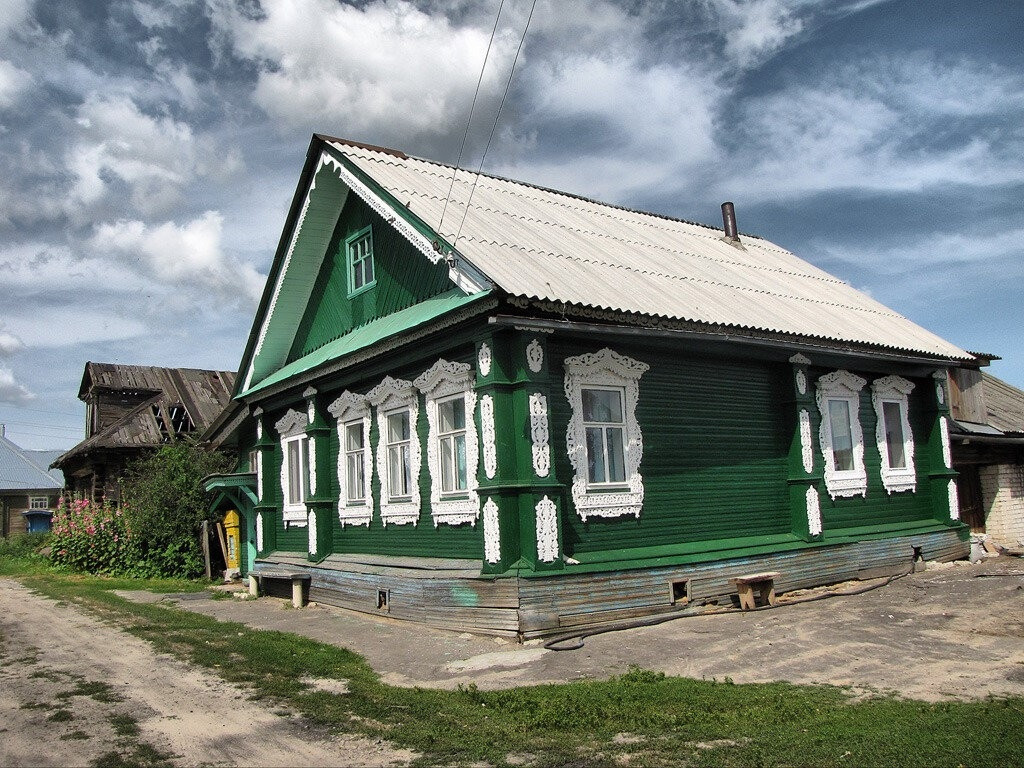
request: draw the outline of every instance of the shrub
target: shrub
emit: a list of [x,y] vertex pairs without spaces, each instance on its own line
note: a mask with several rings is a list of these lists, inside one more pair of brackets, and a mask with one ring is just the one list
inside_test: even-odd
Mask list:
[[139,566],[148,570],[141,575],[156,577],[199,577],[205,571],[199,537],[201,522],[209,518],[209,495],[203,490],[202,481],[207,475],[226,471],[231,467],[228,458],[221,454],[205,451],[193,441],[179,440],[161,447],[157,452],[132,462],[121,480],[124,517],[132,533],[133,546],[137,547]]
[[38,552],[49,543],[52,535],[48,532],[34,532],[12,536],[8,538],[0,538],[0,557],[25,558],[41,557]]

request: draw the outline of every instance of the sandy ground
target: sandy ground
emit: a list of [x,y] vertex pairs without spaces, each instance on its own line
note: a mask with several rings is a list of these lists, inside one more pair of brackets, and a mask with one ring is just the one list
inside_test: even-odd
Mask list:
[[[0,766],[82,766],[113,750],[130,757],[137,743],[143,743],[171,756],[174,765],[321,766],[383,766],[406,763],[414,756],[381,743],[351,736],[333,737],[312,728],[300,718],[250,702],[243,691],[203,671],[152,650],[150,645],[66,605],[39,596],[10,580],[0,580]],[[126,715],[137,720],[139,733],[135,738],[118,735],[113,725]],[[88,693],[90,683],[106,683],[112,695]]]
[[[992,695],[1024,696],[1024,559],[1003,556],[972,563],[937,564],[865,594],[785,606],[765,611],[711,614],[587,638],[581,650],[558,652],[546,650],[539,640],[520,645],[508,640],[447,632],[324,606],[291,609],[289,602],[263,596],[256,601],[193,599],[179,601],[180,607],[259,628],[294,632],[360,652],[389,684],[447,688],[472,682],[484,689],[592,678],[606,678],[626,672],[631,664],[673,675],[722,680],[727,677],[738,683],[782,681],[850,686],[861,692],[891,692],[922,700],[977,699]],[[858,589],[866,583],[854,582],[834,589]]]

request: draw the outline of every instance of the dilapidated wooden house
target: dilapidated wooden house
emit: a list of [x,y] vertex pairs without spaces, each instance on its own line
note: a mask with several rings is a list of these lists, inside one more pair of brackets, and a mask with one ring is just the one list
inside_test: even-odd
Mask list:
[[58,455],[60,451],[34,450],[23,449],[6,437],[4,425],[0,423],[0,536],[7,537],[35,530],[48,530],[50,517],[57,506],[64,479],[59,470],[49,469],[50,462]]
[[97,501],[119,499],[118,480],[128,463],[172,440],[187,436],[199,436],[223,410],[230,400],[234,382],[234,372],[86,362],[78,397],[86,404],[86,434],[84,440],[57,458],[52,465],[63,471],[68,492]]
[[215,425],[210,437],[237,445],[243,458],[238,473],[209,479],[222,508],[237,508],[245,521],[246,569],[281,566],[310,575],[312,599],[364,611],[465,629],[534,636],[615,619],[677,610],[688,601],[718,599],[735,592],[731,577],[758,571],[777,571],[776,588],[785,590],[909,568],[915,557],[953,559],[968,553],[968,530],[958,519],[956,484],[950,458],[947,370],[978,362],[967,353],[767,240],[736,233],[733,217],[722,230],[602,203],[501,178],[475,175],[395,151],[314,136],[236,380],[235,404]]

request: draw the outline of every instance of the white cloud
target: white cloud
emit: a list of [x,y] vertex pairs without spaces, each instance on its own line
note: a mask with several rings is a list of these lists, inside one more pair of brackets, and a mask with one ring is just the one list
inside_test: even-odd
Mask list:
[[767,58],[804,29],[804,22],[795,12],[804,3],[782,0],[705,0],[706,4],[718,19],[720,33],[724,41],[724,52],[735,66],[745,69]]
[[26,90],[32,82],[32,76],[8,61],[0,59],[0,108],[5,108],[11,106],[20,94]]
[[226,255],[222,247],[223,217],[218,211],[207,211],[201,216],[182,225],[167,222],[154,226],[138,220],[125,220],[96,226],[91,245],[95,251],[115,254],[140,268],[161,283],[189,286],[209,299],[216,295],[246,304],[258,301],[265,279],[249,264]]
[[[248,16],[227,0],[209,0],[211,21],[238,58],[258,64],[260,69],[254,95],[256,103],[286,131],[304,128],[351,136],[370,134],[383,141],[420,134],[446,135],[465,118],[491,33],[488,28],[454,25],[442,14],[431,16],[405,0],[387,0],[358,7],[329,0],[269,0],[259,17]],[[499,34],[492,47],[485,86],[491,90],[504,79],[516,42],[510,34]]]
[[25,347],[24,343],[17,337],[12,334],[0,330],[0,357],[6,357],[11,356]]
[[971,131],[958,136],[956,127],[966,119],[1015,113],[1024,105],[1024,78],[1014,72],[960,62],[951,64],[915,56],[875,59],[825,73],[814,81],[803,80],[779,91],[746,102],[738,116],[745,139],[734,148],[735,178],[725,178],[727,187],[741,185],[753,199],[785,199],[844,189],[873,190],[883,193],[914,192],[945,184],[989,186],[1024,181],[1024,140],[1015,129],[1001,130],[995,121],[985,132]]
[[34,399],[35,395],[22,385],[16,381],[12,371],[5,368],[0,368],[0,402],[7,403],[13,405],[23,405]]
[[30,8],[33,4],[33,0],[0,0],[0,38],[7,36],[10,32],[18,28],[28,17]]

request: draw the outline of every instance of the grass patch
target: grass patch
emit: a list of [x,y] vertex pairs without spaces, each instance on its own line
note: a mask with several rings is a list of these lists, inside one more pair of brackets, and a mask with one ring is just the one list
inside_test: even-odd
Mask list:
[[[50,573],[23,578],[30,586],[50,596],[80,603],[163,651],[215,672],[276,708],[284,707],[315,724],[378,738],[418,751],[421,765],[487,763],[491,765],[580,766],[726,766],[731,765],[908,766],[1018,765],[1024,746],[1024,699],[934,703],[883,697],[855,700],[840,688],[777,683],[754,685],[675,678],[636,668],[613,680],[593,680],[484,692],[472,685],[449,691],[387,686],[357,653],[286,633],[255,630],[164,605],[131,603],[112,593],[111,589],[139,588],[141,583]],[[345,680],[349,691],[342,696],[317,690],[302,681],[303,677]],[[119,760],[142,760],[137,753]]]
[[73,720],[74,718],[72,714],[68,709],[58,708],[52,714],[48,716],[47,720],[51,722],[67,722]]
[[70,733],[60,736],[60,740],[68,741],[69,740],[87,740],[91,738],[91,736],[85,732],[80,730],[77,730]]
[[138,736],[140,731],[137,719],[129,715],[121,714],[113,714],[108,717],[109,723],[117,736],[130,738]]

